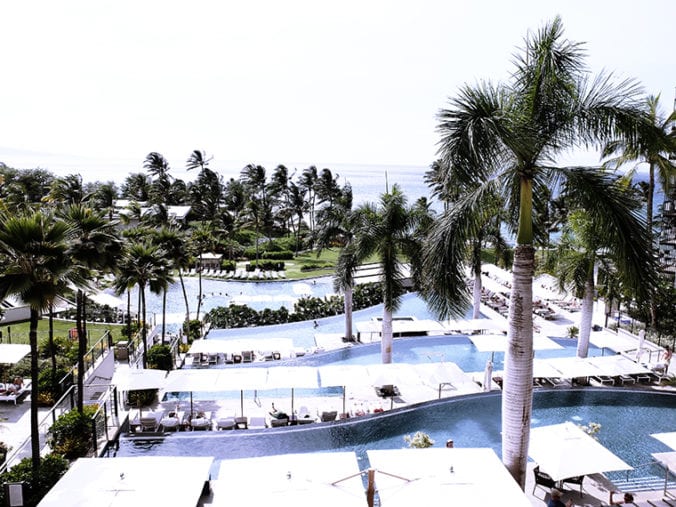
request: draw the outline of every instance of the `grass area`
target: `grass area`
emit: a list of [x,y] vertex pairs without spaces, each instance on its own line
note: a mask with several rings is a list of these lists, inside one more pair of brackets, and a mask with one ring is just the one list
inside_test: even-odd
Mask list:
[[[2,343],[29,343],[29,322],[15,323],[8,325],[0,326],[0,330],[2,333]],[[90,345],[99,340],[106,330],[110,330],[112,334],[114,343],[122,338],[121,331],[123,326],[118,324],[106,323],[95,323],[87,322],[87,329]],[[70,329],[75,327],[75,322],[58,319],[54,319],[54,337],[67,337]],[[48,338],[48,328],[49,324],[47,318],[42,318],[38,324],[38,342]]]
[[285,261],[286,275],[287,279],[306,279],[320,276],[333,275],[335,272],[335,268],[340,251],[339,249],[324,249],[318,257],[316,252],[308,252],[297,256],[291,261]]

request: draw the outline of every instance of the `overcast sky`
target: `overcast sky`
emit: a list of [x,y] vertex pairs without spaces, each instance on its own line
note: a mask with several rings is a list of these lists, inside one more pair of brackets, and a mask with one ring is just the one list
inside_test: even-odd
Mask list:
[[[140,170],[145,156],[153,150],[165,154],[173,168],[181,168],[192,149],[204,150],[218,161],[329,165],[333,163],[428,165],[436,157],[436,114],[461,85],[483,79],[500,80],[507,78],[513,54],[528,33],[560,13],[568,39],[586,42],[591,71],[612,70],[620,77],[635,77],[649,94],[661,93],[664,112],[673,108],[676,79],[674,28],[676,4],[673,0],[457,1],[319,1],[146,1],[45,0],[0,2],[0,160],[11,166],[62,170],[64,164],[90,179],[112,179],[106,172]],[[96,174],[85,174],[87,168],[97,167]]]

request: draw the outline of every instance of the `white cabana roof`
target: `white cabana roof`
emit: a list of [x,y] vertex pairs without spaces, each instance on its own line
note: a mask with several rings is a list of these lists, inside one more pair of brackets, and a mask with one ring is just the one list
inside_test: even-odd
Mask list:
[[575,424],[570,421],[560,424],[531,428],[530,437],[529,456],[539,465],[541,470],[549,475],[556,481],[578,476],[611,471],[628,470],[633,468],[610,451],[595,439],[587,434]]
[[164,387],[167,375],[167,371],[163,370],[149,369],[141,369],[117,367],[112,377],[111,384],[116,385],[119,390],[126,391],[149,389],[160,389]]
[[365,365],[349,364],[333,364],[333,365],[318,366],[321,387],[331,387],[351,385],[370,385],[370,378],[368,370]]
[[[405,333],[408,334],[424,334],[432,332],[442,334],[446,329],[442,324],[436,321],[428,319],[419,320],[414,318],[408,319],[397,318],[395,317],[392,322],[392,330],[394,336]],[[356,323],[355,327],[360,334],[380,335],[382,331],[382,320],[370,320]]]
[[588,358],[570,357],[564,357],[560,358],[552,358],[544,360],[561,373],[559,377],[569,379],[581,377],[587,377],[599,375],[604,375],[604,372],[597,366],[586,359]]
[[454,505],[468,505],[485,506],[495,504],[496,497],[500,498],[500,504],[512,507],[529,507],[532,503],[510,475],[493,450],[486,448],[456,448],[433,447],[421,449],[369,450],[367,452],[371,466],[376,469],[375,481],[383,505],[391,507],[418,505],[439,505],[442,498]]
[[0,344],[0,364],[14,364],[18,362],[30,353],[30,345],[26,344]]
[[193,506],[198,504],[205,483],[208,479],[213,457],[155,457],[145,456],[143,457],[120,457],[108,459],[94,458],[79,458],[39,503],[39,507],[118,507],[153,505],[166,506],[170,505]]
[[88,295],[88,298],[100,305],[105,305],[109,306],[113,308],[117,308],[126,306],[126,302],[119,298],[113,295],[103,292],[98,292],[93,294]]
[[267,368],[267,389],[282,388],[318,388],[320,387],[317,367],[305,366],[276,366]]
[[169,372],[164,388],[165,392],[204,392],[237,391],[249,389],[265,389],[267,382],[267,368],[254,368],[201,369],[175,370]]
[[214,504],[226,505],[240,505],[297,506],[320,505],[324,507],[366,506],[365,492],[356,456],[353,452],[289,454],[239,459],[221,460],[218,479],[211,482],[214,498]]
[[604,356],[599,356],[587,358],[588,361],[600,369],[603,375],[613,376],[624,375],[629,375],[646,373],[650,373],[650,369],[645,366],[630,359],[628,357],[617,354],[616,355]]
[[[591,333],[590,338],[590,342],[595,346],[601,348],[607,348],[612,350],[615,352],[626,352],[638,349],[639,343],[638,338],[631,335],[620,333],[616,334],[605,330],[604,331]],[[643,346],[647,347],[647,343]]]
[[[479,351],[484,352],[503,352],[507,349],[508,341],[507,335],[485,334],[480,334],[476,335],[469,335],[468,337]],[[533,334],[533,346],[534,350],[554,350],[563,349],[564,347],[547,337],[537,334]]]
[[[676,449],[676,432],[666,432],[664,433],[658,433],[652,434],[650,435],[663,443],[672,449]],[[673,468],[676,469],[676,467]]]

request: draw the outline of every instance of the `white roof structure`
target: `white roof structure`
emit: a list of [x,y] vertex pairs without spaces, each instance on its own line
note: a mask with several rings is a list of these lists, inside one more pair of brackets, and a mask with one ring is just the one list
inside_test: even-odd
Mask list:
[[531,501],[518,486],[492,449],[486,448],[456,448],[432,447],[423,449],[369,450],[367,452],[371,466],[376,469],[375,482],[383,505],[391,507],[418,505],[439,505],[442,498],[454,505],[468,505],[485,506],[495,504],[498,497],[500,504],[512,507],[530,507]]
[[442,323],[447,331],[467,332],[488,330],[491,331],[502,331],[507,332],[508,328],[507,321],[501,322],[494,319],[469,319],[465,320],[450,320],[442,322]]
[[531,428],[530,436],[529,455],[540,467],[542,471],[548,474],[556,481],[578,476],[611,471],[632,470],[631,466],[626,463],[596,440],[570,421],[560,424]]
[[30,345],[26,344],[6,344],[2,343],[4,344],[0,344],[0,364],[14,364],[18,362],[30,353]]
[[[444,334],[446,328],[440,323],[436,321],[427,319],[420,320],[415,318],[401,318],[394,317],[392,323],[393,336],[404,334],[410,335],[417,334],[423,335],[432,333],[435,334]],[[355,326],[360,337],[367,335],[373,340],[375,338],[379,339],[382,331],[382,320],[368,320],[370,321],[357,322]]]
[[[212,504],[207,502],[203,505],[259,505],[294,506],[321,505],[325,507],[366,506],[366,497],[355,452],[332,452],[327,453],[289,454],[239,459],[221,460],[218,479],[211,482],[214,499]],[[181,505],[176,502],[170,505]]]
[[79,458],[39,503],[39,507],[122,507],[149,505],[164,505],[197,506],[205,483],[209,478],[213,457],[154,457],[118,457],[113,459],[95,458]]
[[211,354],[224,353],[240,353],[246,350],[252,350],[259,351],[264,350],[286,352],[286,356],[290,355],[290,351],[294,350],[293,340],[286,338],[277,338],[253,339],[235,339],[231,340],[219,339],[201,339],[193,341],[189,351],[190,354],[203,353]]

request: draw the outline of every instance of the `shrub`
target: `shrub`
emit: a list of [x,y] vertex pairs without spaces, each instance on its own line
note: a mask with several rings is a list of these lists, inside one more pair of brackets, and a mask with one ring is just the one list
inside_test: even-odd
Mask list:
[[192,319],[189,321],[184,323],[183,330],[185,335],[187,336],[188,344],[190,344],[196,339],[200,339],[201,335],[202,325],[200,320],[196,319]]
[[71,410],[59,416],[49,430],[51,437],[48,443],[53,450],[68,459],[74,459],[85,456],[94,448],[93,440],[94,436],[92,430],[92,419],[98,408],[96,405],[85,405],[82,414],[76,410]]
[[[69,461],[57,453],[51,453],[41,458],[40,463],[40,473],[36,480],[33,479],[32,470],[32,458],[25,458],[11,468],[0,475],[0,482],[4,483],[9,482],[25,482],[24,495],[24,505],[27,507],[33,507],[37,505],[47,493],[59,480],[65,473],[69,466]],[[0,505],[6,505],[5,491],[4,488],[0,488]]]
[[418,431],[413,436],[409,435],[405,435],[404,438],[405,442],[407,443],[409,448],[425,448],[432,447],[435,443],[428,434]]
[[221,270],[226,271],[235,271],[236,269],[236,262],[232,261],[224,260],[221,263]]
[[292,250],[272,251],[266,250],[260,257],[264,259],[275,260],[292,260],[294,257]]
[[[39,396],[38,401],[41,406],[52,406],[73,383],[72,374],[69,373],[69,370],[62,366],[58,366],[54,373],[51,368],[42,369],[39,373],[38,378],[38,390]],[[63,379],[63,383],[59,382]]]
[[567,328],[567,334],[568,338],[574,339],[575,338],[578,336],[579,330],[577,326],[571,326]]
[[174,363],[171,349],[168,345],[160,344],[155,344],[148,350],[147,359],[148,367],[163,370],[169,370],[173,369],[173,365]]
[[129,406],[139,407],[143,407],[151,405],[156,399],[158,390],[156,389],[146,389],[144,390],[133,390],[128,392],[127,401]]

